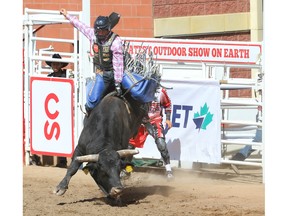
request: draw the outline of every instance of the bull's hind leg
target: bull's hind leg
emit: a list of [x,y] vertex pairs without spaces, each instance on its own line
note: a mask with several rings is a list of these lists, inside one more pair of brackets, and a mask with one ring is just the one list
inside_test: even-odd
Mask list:
[[76,148],[73,155],[72,161],[70,165],[67,170],[65,177],[62,180],[54,190],[53,193],[59,196],[63,195],[66,191],[68,188],[69,182],[73,175],[75,175],[82,163],[75,160],[76,157],[79,156],[80,156],[79,151],[77,151],[77,146]]

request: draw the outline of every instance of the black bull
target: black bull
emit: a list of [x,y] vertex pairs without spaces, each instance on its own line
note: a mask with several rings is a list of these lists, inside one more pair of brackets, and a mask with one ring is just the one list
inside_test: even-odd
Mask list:
[[[87,168],[89,169],[90,174],[101,190],[105,193],[107,197],[114,198],[119,198],[123,189],[123,188],[120,178],[121,165],[123,162],[122,158],[127,155],[121,155],[116,151],[120,150],[127,149],[130,138],[137,133],[137,130],[141,123],[143,118],[147,113],[148,109],[147,104],[142,104],[134,100],[127,94],[125,100],[114,96],[106,96],[92,111],[90,115],[86,120],[82,131],[79,138],[77,147],[75,149],[70,166],[68,168],[65,176],[55,189],[54,193],[58,195],[63,195],[68,188],[68,184],[72,177],[79,169],[84,160],[88,162]],[[93,159],[87,159],[85,155],[93,155]]]

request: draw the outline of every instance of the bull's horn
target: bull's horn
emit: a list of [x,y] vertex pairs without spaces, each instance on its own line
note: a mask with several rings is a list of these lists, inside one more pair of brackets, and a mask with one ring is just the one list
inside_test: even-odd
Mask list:
[[119,150],[117,151],[121,158],[122,157],[126,157],[132,155],[134,155],[139,153],[139,150],[135,149],[121,149],[123,150]]
[[92,155],[79,156],[75,158],[76,161],[83,162],[97,162],[99,157],[99,154],[90,154]]
[[[99,157],[99,154],[91,154],[89,155],[79,156],[74,159],[80,162],[97,162]],[[121,158],[122,157],[126,157],[132,155],[138,154],[140,152],[136,149],[122,149],[117,151]]]

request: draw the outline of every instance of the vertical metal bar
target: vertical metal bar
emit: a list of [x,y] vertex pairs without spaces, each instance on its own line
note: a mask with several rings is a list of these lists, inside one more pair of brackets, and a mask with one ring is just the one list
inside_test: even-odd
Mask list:
[[28,77],[29,77],[28,73],[29,63],[28,59],[29,51],[28,53],[29,45],[29,36],[28,19],[27,21],[28,15],[26,11],[27,8],[25,8],[25,13],[24,24],[25,22],[24,31],[24,69],[23,67],[24,73],[24,79],[23,88],[24,86],[23,92],[24,90],[23,97],[23,104],[24,102],[23,111],[25,136],[24,139],[25,145],[24,145],[25,165],[29,165],[29,161],[30,157],[29,153],[30,149],[29,136],[29,100],[29,92],[28,81],[29,81]]

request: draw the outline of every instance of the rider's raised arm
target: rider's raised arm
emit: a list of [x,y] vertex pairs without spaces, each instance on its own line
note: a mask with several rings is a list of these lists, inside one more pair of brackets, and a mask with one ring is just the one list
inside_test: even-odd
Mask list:
[[70,21],[70,23],[82,33],[88,38],[90,42],[92,42],[96,39],[95,38],[94,28],[92,28],[86,24],[82,22],[75,16],[70,15],[66,10],[62,8],[60,11],[60,15],[61,13],[66,19]]

